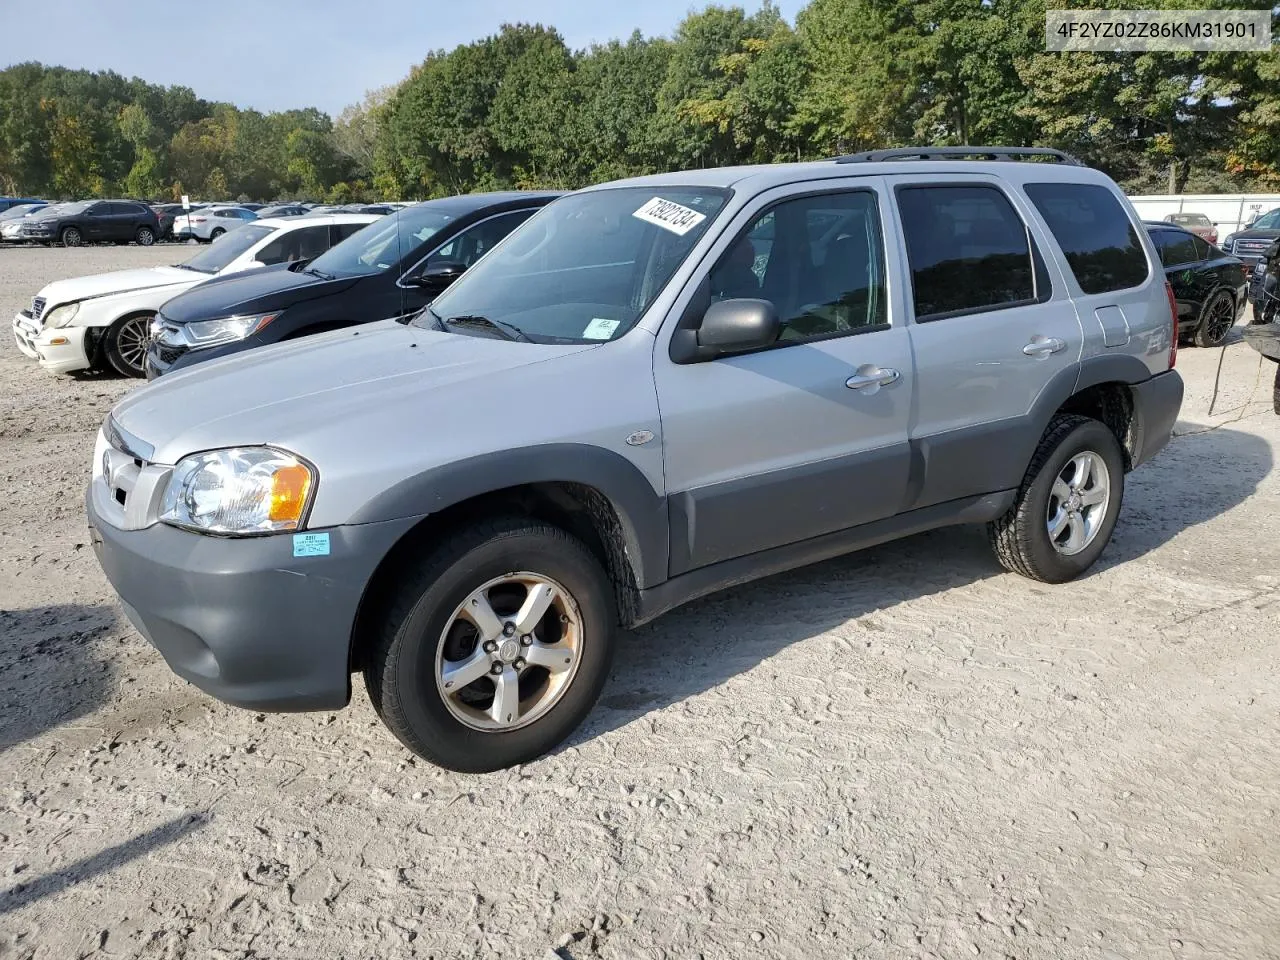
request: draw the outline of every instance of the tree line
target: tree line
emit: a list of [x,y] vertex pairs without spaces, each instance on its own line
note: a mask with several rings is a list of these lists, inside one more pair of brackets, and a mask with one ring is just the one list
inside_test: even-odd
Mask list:
[[[203,100],[185,86],[162,87],[115,74],[24,63],[0,71],[0,191],[60,197],[119,196],[169,200],[183,193],[209,198],[350,200],[411,199],[500,188],[571,188],[629,175],[685,168],[809,159],[886,146],[979,144],[1044,145],[1068,150],[1136,192],[1264,190],[1280,185],[1280,53],[1050,53],[1045,51],[1044,0],[811,0],[791,26],[769,2],[750,15],[738,7],[711,6],[687,16],[667,39],[639,35],[572,51],[554,28],[525,24],[504,25],[494,36],[430,54],[397,85],[369,93],[334,119],[313,107],[270,114]],[[1161,6],[1212,7],[1214,0],[1162,0]],[[1130,5],[1117,0],[1091,0],[1089,7]],[[1268,7],[1280,36],[1280,7]]]

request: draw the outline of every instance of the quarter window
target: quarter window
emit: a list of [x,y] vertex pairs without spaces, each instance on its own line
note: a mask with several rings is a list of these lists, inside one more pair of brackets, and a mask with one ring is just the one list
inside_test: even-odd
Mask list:
[[778,203],[755,220],[720,259],[709,275],[712,299],[760,298],[772,301],[782,323],[780,341],[796,341],[857,332],[885,325],[887,317],[884,254],[876,195],[866,190],[845,193],[814,195]]
[[1149,274],[1146,256],[1131,220],[1113,193],[1101,185],[1062,183],[1026,184],[1026,192],[1046,222],[1062,250],[1082,290],[1088,295],[1136,287],[1143,283]]
[[1197,260],[1195,244],[1191,235],[1175,231],[1161,231],[1159,247],[1163,266],[1170,266],[1190,263]]
[[1041,258],[1023,221],[1002,191],[988,185],[959,185],[951,186],[900,186],[897,195],[911,271],[916,320],[928,320],[1048,300],[1052,288]]

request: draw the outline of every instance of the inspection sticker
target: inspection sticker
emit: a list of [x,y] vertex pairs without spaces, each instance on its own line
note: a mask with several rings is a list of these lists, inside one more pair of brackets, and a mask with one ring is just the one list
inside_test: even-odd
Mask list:
[[602,318],[593,318],[583,331],[581,338],[595,340],[608,340],[620,325],[620,321]]
[[293,535],[293,557],[305,557],[326,556],[330,554],[330,533],[319,533],[297,534]]
[[684,235],[706,219],[706,215],[668,200],[658,197],[654,197],[633,213],[635,217],[654,224],[680,236]]

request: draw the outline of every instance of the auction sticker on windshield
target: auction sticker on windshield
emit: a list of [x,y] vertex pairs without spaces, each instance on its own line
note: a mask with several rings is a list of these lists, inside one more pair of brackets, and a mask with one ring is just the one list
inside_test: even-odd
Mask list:
[[680,236],[684,235],[706,219],[706,215],[671,201],[658,197],[654,197],[633,213],[635,217],[654,224]]
[[595,340],[608,340],[618,328],[621,321],[602,318],[593,318],[584,330],[581,338]]

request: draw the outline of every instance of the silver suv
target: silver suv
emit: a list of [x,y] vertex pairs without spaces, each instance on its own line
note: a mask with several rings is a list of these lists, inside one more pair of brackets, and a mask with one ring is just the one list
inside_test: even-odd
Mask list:
[[1159,258],[1129,203],[1110,179],[1052,151],[984,148],[871,153],[812,163],[682,172],[605,184],[563,197],[530,218],[420,314],[273,346],[165,378],[121,401],[106,421],[95,450],[87,510],[99,559],[132,621],[180,675],[222,700],[256,710],[331,710],[349,702],[351,674],[361,672],[374,707],[407,748],[447,768],[480,772],[527,761],[557,746],[587,715],[605,682],[618,633],[687,601],[731,585],[946,524],[986,523],[999,561],[1018,574],[1055,584],[1079,576],[1100,556],[1116,525],[1126,474],[1166,445],[1181,402],[1175,315]]

